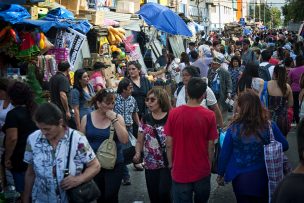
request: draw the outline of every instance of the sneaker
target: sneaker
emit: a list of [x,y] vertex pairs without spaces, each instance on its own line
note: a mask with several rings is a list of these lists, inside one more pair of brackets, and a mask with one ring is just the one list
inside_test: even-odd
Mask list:
[[126,186],[129,185],[131,185],[130,179],[128,178],[126,178],[122,180],[122,184]]

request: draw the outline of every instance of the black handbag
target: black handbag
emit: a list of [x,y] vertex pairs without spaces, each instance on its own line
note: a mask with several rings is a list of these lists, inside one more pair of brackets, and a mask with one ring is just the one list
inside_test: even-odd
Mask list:
[[211,165],[211,173],[217,174],[218,162],[219,157],[220,153],[220,148],[221,150],[220,143],[218,142],[216,143],[215,144],[214,149],[214,153]]
[[[98,187],[92,178],[91,180],[76,187],[70,189],[66,191],[68,197],[69,203],[88,203],[98,199],[101,194],[101,193]],[[70,136],[69,150],[68,155],[67,163],[65,171],[66,171],[65,176],[65,177],[69,175],[69,166],[71,150],[72,142],[72,138],[74,131],[75,130],[73,130]]]

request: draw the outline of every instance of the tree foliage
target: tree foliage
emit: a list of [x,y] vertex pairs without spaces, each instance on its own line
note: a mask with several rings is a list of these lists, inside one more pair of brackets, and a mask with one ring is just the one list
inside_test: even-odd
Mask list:
[[282,12],[285,18],[284,19],[284,23],[286,24],[291,21],[296,22],[300,22],[304,20],[304,1],[302,0],[289,0],[287,4],[285,4],[282,8]]

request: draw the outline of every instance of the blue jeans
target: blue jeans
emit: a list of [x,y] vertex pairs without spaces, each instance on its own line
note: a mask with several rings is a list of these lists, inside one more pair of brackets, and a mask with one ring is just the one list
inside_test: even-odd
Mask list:
[[210,188],[211,190],[210,181],[210,176],[211,178],[210,174],[209,176],[203,178],[195,182],[189,183],[178,183],[174,181],[172,181],[172,187],[173,197],[174,203],[192,203],[193,201],[193,192],[194,194],[194,202],[197,203],[204,203],[208,201],[210,194]]

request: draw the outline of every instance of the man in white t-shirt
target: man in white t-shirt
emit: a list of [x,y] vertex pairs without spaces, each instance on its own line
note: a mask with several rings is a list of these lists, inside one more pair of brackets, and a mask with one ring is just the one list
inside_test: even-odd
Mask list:
[[[176,107],[183,105],[187,103],[187,98],[186,87],[189,81],[192,77],[200,77],[200,75],[197,70],[197,68],[192,66],[189,66],[184,69],[183,70],[181,75],[182,75],[183,84],[185,84],[181,87],[178,87],[174,94],[174,96],[176,100]],[[217,124],[219,127],[223,127],[223,121],[221,112],[217,103],[216,97],[215,96],[212,90],[207,86],[206,93],[206,97],[201,103],[202,106],[211,110],[214,111],[214,112],[216,116]]]

